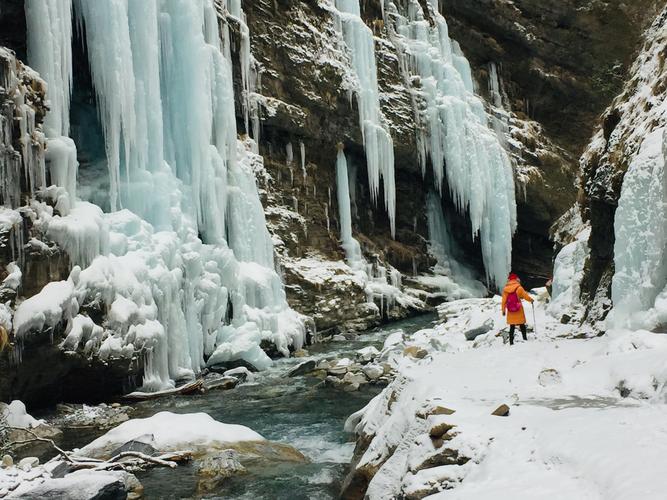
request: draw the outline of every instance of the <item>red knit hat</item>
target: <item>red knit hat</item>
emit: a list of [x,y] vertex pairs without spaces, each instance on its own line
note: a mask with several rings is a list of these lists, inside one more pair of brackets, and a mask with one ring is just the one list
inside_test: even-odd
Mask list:
[[512,273],[509,274],[508,279],[510,281],[514,280],[518,280],[519,279],[518,275],[512,272]]

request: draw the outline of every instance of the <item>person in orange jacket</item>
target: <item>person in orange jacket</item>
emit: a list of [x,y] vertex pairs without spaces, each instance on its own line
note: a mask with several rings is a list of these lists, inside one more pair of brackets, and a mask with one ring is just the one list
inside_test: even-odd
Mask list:
[[526,319],[523,306],[521,299],[527,300],[528,302],[533,303],[533,299],[524,289],[518,276],[514,273],[510,273],[508,277],[508,281],[503,290],[502,297],[502,314],[507,317],[507,322],[510,327],[509,335],[510,345],[514,344],[515,327],[518,325],[521,331],[523,339],[527,341]]

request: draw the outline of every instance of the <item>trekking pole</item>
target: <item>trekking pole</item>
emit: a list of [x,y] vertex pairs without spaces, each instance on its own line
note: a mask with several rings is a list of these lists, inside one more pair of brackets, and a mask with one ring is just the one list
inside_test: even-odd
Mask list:
[[537,327],[535,311],[534,303],[531,303],[533,315],[534,325],[534,333],[537,337]]

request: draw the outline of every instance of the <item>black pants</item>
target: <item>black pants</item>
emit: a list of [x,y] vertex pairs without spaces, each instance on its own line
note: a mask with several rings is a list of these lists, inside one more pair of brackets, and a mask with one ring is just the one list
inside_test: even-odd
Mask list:
[[[514,340],[515,328],[517,325],[510,325],[509,336],[510,345],[514,345]],[[519,327],[524,341],[528,340],[527,339],[527,331],[525,323],[520,325],[518,325]]]

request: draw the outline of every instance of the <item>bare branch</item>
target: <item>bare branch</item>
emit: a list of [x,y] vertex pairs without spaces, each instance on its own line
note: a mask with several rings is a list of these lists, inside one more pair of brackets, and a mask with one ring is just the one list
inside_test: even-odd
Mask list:
[[21,428],[17,427],[7,426],[8,429],[13,430],[26,432],[32,436],[32,439],[19,441],[10,442],[8,446],[14,445],[31,443],[36,441],[40,442],[44,442],[50,444],[68,463],[73,463],[73,461],[66,452],[56,445],[52,439],[44,438],[39,436],[31,430],[27,428]]

